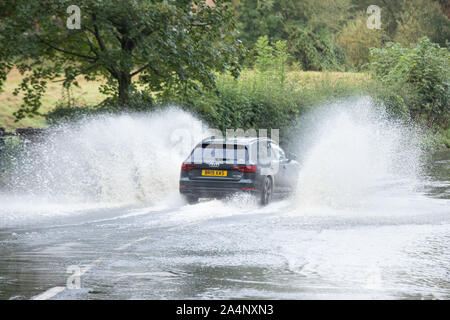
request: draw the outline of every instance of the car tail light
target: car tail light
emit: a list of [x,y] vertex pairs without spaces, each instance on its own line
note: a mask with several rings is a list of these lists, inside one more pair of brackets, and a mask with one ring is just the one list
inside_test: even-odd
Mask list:
[[183,163],[181,169],[183,171],[193,171],[191,170],[195,168],[198,166],[191,164],[187,164]]
[[253,165],[251,166],[236,166],[231,168],[234,169],[239,170],[239,172],[241,172],[246,173],[244,172],[251,173],[255,173],[257,169],[257,166]]

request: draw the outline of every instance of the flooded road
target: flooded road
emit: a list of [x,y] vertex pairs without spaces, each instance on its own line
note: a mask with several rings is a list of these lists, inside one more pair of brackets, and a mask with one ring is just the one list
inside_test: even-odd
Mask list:
[[[186,205],[176,201],[160,207],[118,208],[82,210],[69,216],[47,219],[29,226],[3,228],[0,235],[0,299],[27,299],[38,296],[49,289],[61,287],[57,294],[47,298],[58,299],[204,299],[212,298],[313,299],[343,298],[450,299],[450,152],[435,154],[429,173],[429,180],[421,190],[404,198],[397,196],[385,196],[382,201],[368,205],[364,209],[296,208],[290,198],[276,202],[264,208],[258,207],[251,198],[239,197],[223,201],[204,201],[196,205]],[[73,272],[67,273],[68,266],[78,266],[82,272],[80,289],[64,289],[68,278]]]
[[[0,193],[0,299],[324,299],[450,299],[450,151],[439,152],[420,160],[416,149],[404,141],[405,130],[377,119],[368,120],[358,112],[356,117],[344,113],[325,120],[326,134],[313,139],[300,160],[302,169],[298,192],[289,198],[275,201],[262,209],[253,198],[242,195],[223,200],[204,200],[194,205],[186,205],[178,196],[177,187],[180,164],[187,151],[181,151],[182,156],[160,157],[170,136],[160,136],[169,130],[167,116],[175,127],[193,120],[184,114],[172,114],[137,120],[125,117],[95,121],[51,138],[51,142],[38,147],[22,161],[17,175],[13,177],[14,187]],[[161,168],[158,172],[145,170],[149,165]]]

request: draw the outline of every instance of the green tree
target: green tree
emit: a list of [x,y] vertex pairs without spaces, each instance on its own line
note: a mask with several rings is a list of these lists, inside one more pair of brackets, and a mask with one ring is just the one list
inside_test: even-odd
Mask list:
[[364,14],[367,19],[368,15],[366,13],[367,8],[371,5],[378,5],[381,10],[381,28],[384,33],[392,40],[396,31],[400,15],[402,12],[402,0],[379,0],[375,1],[371,0],[353,0],[355,19],[357,19],[360,14]]
[[81,10],[81,29],[67,29],[66,22],[68,17],[67,8],[75,2],[68,0],[43,0],[39,1],[17,0],[0,0],[0,87],[10,69],[15,67],[25,76],[16,91],[24,93],[23,105],[15,114],[17,119],[39,113],[40,99],[46,88],[47,82],[63,78],[65,88],[77,84],[76,77],[83,76],[88,80],[94,80],[100,77],[109,80],[103,91],[110,93],[123,105],[127,104],[137,86],[153,92],[178,91],[201,84],[209,88],[215,85],[215,71],[231,71],[236,77],[240,69],[239,62],[242,47],[236,37],[232,10],[225,0],[215,0],[213,5],[201,0],[79,0],[75,3]]
[[449,9],[448,0],[378,0],[374,2],[373,0],[353,0],[354,9],[356,9],[355,13],[365,13],[368,6],[375,4],[379,6],[381,10],[381,25],[382,31],[387,35],[387,40],[399,42],[404,45],[415,44],[424,36],[426,36],[436,43],[445,46],[445,42],[449,39],[449,21],[445,14]]
[[235,11],[238,23],[238,28],[240,31],[240,38],[245,46],[252,49],[255,45],[258,38],[266,35],[273,41],[282,39],[282,32],[285,19],[281,13],[277,2],[273,0],[245,0],[235,3]]
[[365,64],[369,62],[369,52],[371,47],[381,47],[386,37],[384,30],[370,29],[366,27],[367,15],[361,15],[356,18],[348,22],[342,30],[337,34],[336,41],[339,46],[343,48],[347,59],[351,67],[358,69]]
[[446,46],[446,41],[450,40],[450,20],[446,17],[439,4],[432,0],[403,0],[402,5],[402,10],[399,16],[399,21],[393,41],[406,45],[417,43],[421,38],[426,36],[433,42],[438,43],[442,46]]
[[258,38],[255,47],[256,55],[256,59],[255,66],[257,70],[263,73],[267,72],[272,66],[274,61],[274,50],[272,46],[270,46],[268,36],[263,36]]
[[431,127],[435,125],[448,130],[450,114],[450,72],[450,52],[448,48],[442,48],[425,37],[412,47],[405,47],[395,43],[389,43],[382,49],[371,48],[370,67],[371,72],[380,83],[382,88],[381,93],[382,98],[386,104],[393,112],[410,118]]
[[279,84],[283,86],[287,79],[287,60],[289,59],[289,55],[286,41],[276,41],[271,47],[267,36],[259,37],[255,46],[256,55],[255,62],[255,71],[263,76],[261,77],[271,82]]
[[321,1],[313,0],[248,0],[237,3],[236,14],[239,22],[238,27],[241,32],[241,38],[245,46],[253,48],[257,39],[262,36],[267,35],[271,41],[287,40],[287,47],[292,58],[301,62],[304,69],[311,70],[340,69],[345,62],[343,52],[334,42],[334,35],[351,15],[352,4],[350,0],[325,0]]

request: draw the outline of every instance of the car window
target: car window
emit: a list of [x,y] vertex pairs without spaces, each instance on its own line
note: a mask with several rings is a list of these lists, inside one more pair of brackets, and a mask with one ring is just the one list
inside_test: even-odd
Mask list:
[[248,151],[245,145],[225,144],[203,144],[196,147],[193,151],[191,155],[189,160],[196,163],[207,163],[212,161],[222,163],[248,163]]
[[267,165],[270,164],[272,151],[271,150],[271,144],[266,141],[259,141],[259,140],[253,144],[252,147],[252,153],[253,155],[257,155],[256,157],[258,163],[263,165]]
[[277,145],[273,143],[271,143],[272,149],[272,159],[282,161],[287,160],[286,156],[283,150]]
[[287,160],[287,158],[284,151],[280,148],[278,146],[280,156],[280,160],[282,161]]

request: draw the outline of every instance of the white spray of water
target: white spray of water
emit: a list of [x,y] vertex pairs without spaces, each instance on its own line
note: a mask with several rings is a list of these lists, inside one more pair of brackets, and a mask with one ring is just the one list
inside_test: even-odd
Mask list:
[[[59,214],[65,211],[121,205],[179,203],[178,184],[181,163],[195,144],[209,133],[194,116],[175,108],[149,114],[115,115],[96,117],[54,129],[43,142],[30,146],[17,160],[16,170],[11,174],[9,194],[0,197],[0,217],[11,216],[11,212],[21,212],[29,218],[31,212],[42,216],[35,204],[42,203],[44,214]],[[273,204],[264,209],[258,208],[254,201],[237,197],[232,201],[204,203],[184,208],[189,217],[219,211],[228,214],[228,210],[248,212],[242,207],[248,205],[250,210],[258,212],[289,212],[292,205],[296,214],[308,208],[327,214],[341,208],[364,208],[375,203],[382,207],[389,207],[389,198],[400,192],[398,198],[408,202],[412,190],[419,180],[421,149],[417,132],[409,127],[392,121],[366,97],[344,103],[336,103],[312,113],[303,121],[305,134],[299,136],[299,154],[302,167],[298,191],[292,201]]]
[[309,133],[299,152],[302,156],[302,168],[300,176],[298,192],[295,199],[297,206],[302,207],[354,208],[364,206],[369,202],[384,200],[379,196],[389,189],[383,196],[392,196],[396,193],[403,192],[409,193],[416,187],[421,166],[422,151],[418,131],[409,126],[393,121],[368,98],[360,98],[353,101],[331,104],[308,118],[309,126],[315,122],[316,128],[309,127]]
[[75,124],[62,126],[52,131],[44,142],[31,146],[19,159],[11,181],[11,189],[17,193],[35,196],[60,202],[85,203],[132,204],[138,202],[155,203],[177,192],[180,167],[181,163],[190,151],[194,143],[202,138],[204,131],[201,122],[189,114],[178,109],[172,108],[150,114],[118,115],[103,116],[81,121]]

